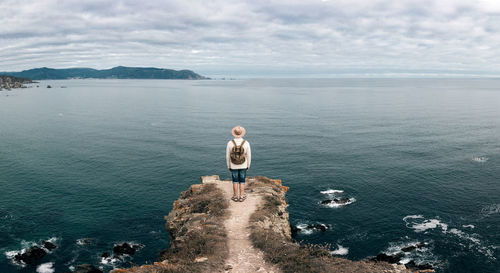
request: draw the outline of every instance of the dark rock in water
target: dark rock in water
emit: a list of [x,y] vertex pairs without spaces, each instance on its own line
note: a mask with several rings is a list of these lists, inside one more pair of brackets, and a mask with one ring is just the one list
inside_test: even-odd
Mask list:
[[339,199],[335,198],[334,201],[338,204],[345,204],[351,201],[350,200],[349,198],[341,198]]
[[43,246],[45,248],[50,251],[56,249],[57,247],[58,246],[48,241],[46,241],[42,240],[41,243]]
[[419,243],[415,245],[411,245],[406,247],[401,248],[402,251],[405,252],[410,252],[418,248],[422,248],[427,246],[429,244],[425,243]]
[[94,266],[90,264],[80,264],[82,265],[78,265],[76,271],[75,269],[74,273],[102,273],[104,272]]
[[313,229],[322,230],[320,231],[325,232],[328,228],[329,227],[323,224],[316,224],[314,225],[308,225],[307,228],[309,229]]
[[405,267],[408,269],[415,269],[417,266],[413,260],[411,260],[411,261],[405,264]]
[[393,255],[388,255],[384,253],[381,253],[376,256],[376,257],[371,259],[371,260],[376,261],[384,261],[390,263],[398,263],[404,255],[401,253],[397,253]]
[[428,246],[428,243],[422,242],[423,243],[419,243],[415,246],[418,248],[422,248]]
[[110,257],[110,253],[106,252],[104,252],[101,256],[102,258],[106,258]]
[[115,245],[113,249],[113,252],[118,255],[126,254],[129,255],[134,255],[135,253],[135,249],[127,243],[124,243],[120,245]]
[[434,267],[430,264],[420,264],[422,265],[417,265],[417,268],[420,270],[434,269]]
[[346,204],[351,201],[350,200],[349,198],[335,198],[332,200],[325,200],[320,203],[323,204],[329,204],[333,203],[340,204]]
[[293,225],[292,227],[291,225],[291,233],[292,237],[295,237],[297,233],[301,231],[302,229],[298,227]]
[[14,258],[16,261],[23,262],[27,264],[33,265],[35,264],[46,255],[46,251],[41,248],[37,246],[32,246],[24,253],[20,253],[16,254]]
[[95,243],[95,239],[93,238],[80,238],[82,239],[77,239],[76,243],[79,245],[89,245]]
[[47,88],[52,88],[51,85],[47,85]]
[[410,252],[416,249],[417,247],[413,245],[412,245],[410,246],[409,246],[401,248],[402,251],[405,252]]
[[412,259],[411,261],[405,264],[405,266],[407,269],[414,270],[432,270],[435,268],[430,264],[425,264],[417,265]]

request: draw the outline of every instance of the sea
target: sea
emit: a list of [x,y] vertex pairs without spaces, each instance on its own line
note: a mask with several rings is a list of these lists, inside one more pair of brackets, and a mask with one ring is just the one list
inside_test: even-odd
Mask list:
[[[261,79],[185,81],[181,80],[151,80],[81,79],[37,82],[26,88],[0,92],[0,272],[70,272],[80,264],[92,264],[104,270],[156,262],[160,250],[168,248],[169,238],[164,219],[181,192],[199,181],[201,176],[215,174],[226,180],[230,177],[225,164],[225,145],[231,138],[231,129],[237,125],[245,126],[252,149],[252,163],[248,176],[260,175],[282,180],[290,189],[287,195],[291,224],[302,228],[296,235],[297,242],[325,244],[336,256],[359,260],[375,256],[380,253],[402,253],[402,262],[412,261],[421,265],[430,264],[439,272],[500,272],[500,79],[398,79],[351,78],[347,79]],[[16,263],[13,257],[33,245],[40,245],[43,239],[58,246],[33,266]],[[112,254],[114,246],[126,242],[138,249],[134,256],[101,257],[104,252]],[[324,204],[323,200],[345,199],[349,202]],[[325,229],[310,228],[321,224]]]

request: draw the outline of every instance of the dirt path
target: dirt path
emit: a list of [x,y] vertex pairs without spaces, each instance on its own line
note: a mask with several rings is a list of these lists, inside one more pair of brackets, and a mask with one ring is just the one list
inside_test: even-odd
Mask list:
[[[260,250],[254,248],[250,240],[250,231],[248,228],[250,215],[254,212],[261,201],[261,197],[257,195],[249,193],[247,199],[243,202],[235,202],[231,200],[229,208],[230,216],[225,222],[225,227],[228,234],[229,257],[225,264],[233,267],[226,272],[237,273],[257,272],[262,273],[280,273],[281,271],[275,266],[264,261],[263,254]],[[232,195],[232,183],[229,181],[222,181],[216,185],[224,191],[227,198],[230,199]]]

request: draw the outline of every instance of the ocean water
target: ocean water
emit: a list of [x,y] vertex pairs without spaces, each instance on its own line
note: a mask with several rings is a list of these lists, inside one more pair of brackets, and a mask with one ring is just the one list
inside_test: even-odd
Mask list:
[[[82,263],[91,263],[108,270],[114,267],[155,262],[159,249],[168,248],[168,235],[165,230],[163,216],[168,214],[175,198],[203,175],[219,174],[223,178],[230,178],[225,166],[224,151],[232,126],[243,125],[252,146],[253,160],[249,175],[261,175],[281,179],[290,189],[288,195],[291,224],[300,226],[323,224],[329,227],[327,231],[307,230],[298,233],[297,239],[305,242],[330,244],[335,255],[352,259],[362,259],[382,252],[394,253],[411,244],[426,243],[425,247],[406,253],[404,259],[433,264],[439,272],[500,272],[500,79],[256,79],[227,81],[112,80],[84,80],[44,81],[31,88],[0,92],[0,272],[65,272]],[[49,238],[59,246],[34,267],[14,264],[10,258],[16,252]],[[115,260],[101,260],[101,253],[111,252],[114,244],[129,242],[143,245],[134,256]],[[349,204],[341,206],[320,205],[321,201],[334,198],[350,198]]]

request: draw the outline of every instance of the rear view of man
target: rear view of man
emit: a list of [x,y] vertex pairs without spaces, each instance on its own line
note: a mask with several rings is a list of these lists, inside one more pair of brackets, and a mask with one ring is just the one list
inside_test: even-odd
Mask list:
[[243,127],[237,126],[232,129],[232,135],[235,137],[227,143],[226,152],[226,158],[227,166],[232,175],[233,187],[233,196],[231,199],[236,202],[243,202],[246,198],[244,192],[246,173],[250,167],[251,161],[251,151],[249,142],[241,138],[245,135],[246,131]]

